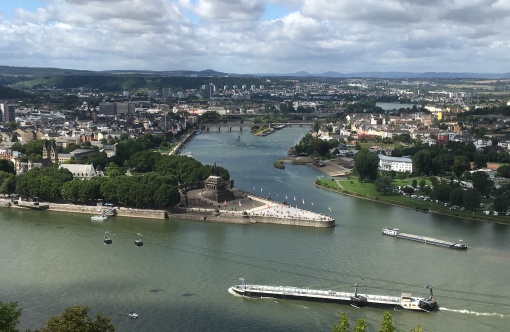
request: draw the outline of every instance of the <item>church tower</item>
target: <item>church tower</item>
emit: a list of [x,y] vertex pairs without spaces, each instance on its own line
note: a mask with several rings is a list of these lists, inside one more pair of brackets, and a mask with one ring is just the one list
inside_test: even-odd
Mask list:
[[43,146],[43,150],[42,157],[44,160],[48,160],[52,162],[54,165],[58,164],[58,153],[56,144],[55,140],[51,139],[53,140],[45,140]]

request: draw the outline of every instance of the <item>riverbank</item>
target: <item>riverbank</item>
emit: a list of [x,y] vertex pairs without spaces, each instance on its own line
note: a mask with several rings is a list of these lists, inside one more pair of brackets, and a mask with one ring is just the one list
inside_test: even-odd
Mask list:
[[284,164],[302,165],[306,165],[311,167],[327,175],[332,177],[349,175],[351,172],[351,170],[343,166],[339,160],[323,160],[323,166],[315,165],[314,161],[311,157],[305,156],[297,156],[295,157],[288,157],[280,159],[277,162]]
[[[7,208],[32,209],[95,215],[99,215],[110,210],[109,216],[151,219],[168,219],[241,224],[251,224],[260,223],[299,226],[326,228],[335,226],[335,221],[332,217],[306,210],[286,205],[256,196],[245,194],[245,198],[216,206],[209,205],[196,207],[179,207],[169,210],[135,209],[115,206],[115,207],[80,205],[57,203],[47,203],[35,205],[31,202],[21,201],[16,204],[7,199],[0,199],[0,206]],[[45,208],[37,208],[40,206]]]
[[426,213],[433,213],[462,219],[510,225],[510,216],[488,216],[481,213],[481,211],[467,211],[453,210],[438,203],[434,203],[430,201],[422,201],[415,198],[399,197],[399,201],[391,200],[391,196],[385,196],[381,194],[374,196],[365,193],[350,191],[345,188],[338,179],[324,180],[320,179],[314,182],[314,186],[344,195],[385,204],[394,206],[418,211]]

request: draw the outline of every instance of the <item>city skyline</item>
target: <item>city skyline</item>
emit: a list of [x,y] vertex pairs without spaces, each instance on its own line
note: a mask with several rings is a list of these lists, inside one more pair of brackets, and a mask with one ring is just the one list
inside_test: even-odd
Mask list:
[[263,73],[281,74],[302,71],[317,74],[332,71],[343,73],[379,71],[502,73],[510,71],[510,36],[504,33],[510,25],[510,3],[499,0],[479,0],[459,1],[437,0],[422,3],[410,0],[375,1],[371,0],[327,2],[323,0],[104,0],[19,0],[0,3],[0,65],[36,67],[52,67],[89,70],[202,70],[210,68],[221,72],[246,74]]

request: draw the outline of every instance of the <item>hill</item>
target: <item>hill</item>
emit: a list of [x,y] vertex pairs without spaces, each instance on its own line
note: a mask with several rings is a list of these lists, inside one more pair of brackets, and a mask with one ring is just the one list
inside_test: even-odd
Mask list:
[[17,89],[9,88],[11,87],[1,86],[0,84],[0,99],[15,99],[31,97],[32,95],[30,94]]

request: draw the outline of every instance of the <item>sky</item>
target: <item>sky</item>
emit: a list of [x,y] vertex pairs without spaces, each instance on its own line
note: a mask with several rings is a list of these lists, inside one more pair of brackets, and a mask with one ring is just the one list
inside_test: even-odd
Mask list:
[[347,73],[376,71],[502,73],[510,72],[510,0],[0,0],[0,65],[38,67],[50,67],[87,70],[199,70],[211,69],[228,73],[290,73],[301,71],[317,74],[332,71]]

